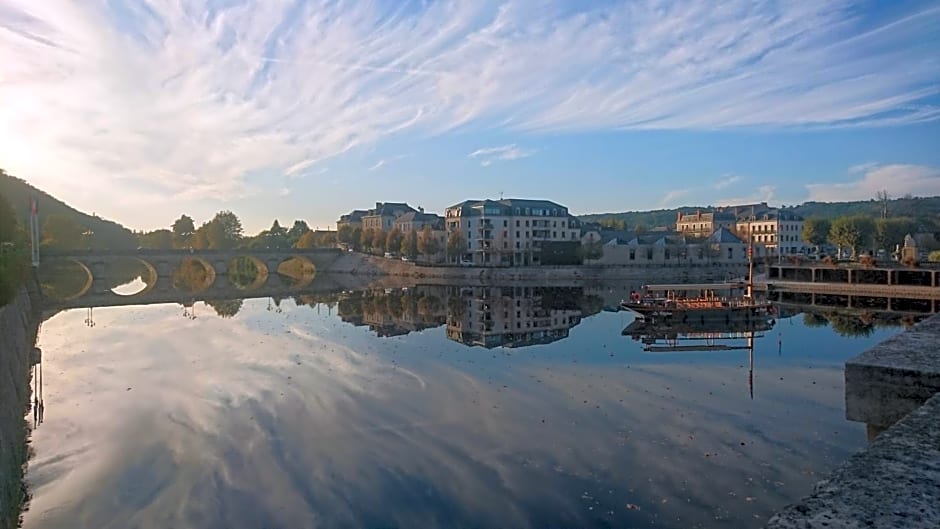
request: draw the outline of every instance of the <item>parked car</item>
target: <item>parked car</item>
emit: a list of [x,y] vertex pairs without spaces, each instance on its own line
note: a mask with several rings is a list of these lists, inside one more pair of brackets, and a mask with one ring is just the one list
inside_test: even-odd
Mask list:
[[473,264],[474,264],[472,260],[461,259],[460,261],[460,265],[463,266],[473,266]]
[[393,259],[394,257],[394,255],[393,254],[389,252],[385,252],[384,254],[384,258],[389,259]]
[[404,262],[409,262],[412,260],[407,256],[403,256],[405,255],[401,256],[401,261]]

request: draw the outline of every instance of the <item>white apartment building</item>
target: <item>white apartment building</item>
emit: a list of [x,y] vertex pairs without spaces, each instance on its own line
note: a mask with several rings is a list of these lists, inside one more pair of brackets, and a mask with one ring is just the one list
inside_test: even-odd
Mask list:
[[803,221],[801,217],[778,210],[756,216],[742,217],[737,221],[736,229],[740,238],[764,249],[763,255],[772,256],[805,254],[808,246],[802,239]]
[[551,201],[522,199],[503,199],[499,200],[468,200],[447,208],[445,212],[446,231],[450,235],[459,232],[465,246],[457,256],[449,252],[448,258],[449,262],[462,262],[479,266],[520,266],[546,264],[554,264],[561,254],[575,254],[580,244],[580,222],[568,213],[567,208]]

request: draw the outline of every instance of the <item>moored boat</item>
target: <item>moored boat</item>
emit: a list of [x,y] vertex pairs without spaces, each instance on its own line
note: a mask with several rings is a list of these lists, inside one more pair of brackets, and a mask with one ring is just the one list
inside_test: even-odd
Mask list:
[[621,301],[621,308],[635,312],[642,317],[661,320],[692,321],[727,321],[739,319],[753,319],[766,317],[773,309],[770,303],[757,301],[750,295],[737,293],[741,291],[749,291],[748,284],[743,282],[691,284],[674,284],[646,285],[641,293],[635,292],[631,293],[631,299]]

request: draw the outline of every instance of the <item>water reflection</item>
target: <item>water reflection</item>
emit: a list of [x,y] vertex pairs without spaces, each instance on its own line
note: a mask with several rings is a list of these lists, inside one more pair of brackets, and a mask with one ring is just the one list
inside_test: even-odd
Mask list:
[[[861,426],[844,420],[842,362],[893,332],[876,326],[870,335],[850,339],[788,316],[768,330],[746,329],[777,336],[751,341],[758,372],[734,350],[648,354],[640,341],[622,338],[634,322],[630,313],[607,312],[632,285],[554,286],[409,285],[405,288],[344,289],[240,300],[178,301],[195,318],[180,318],[180,305],[102,307],[95,311],[96,328],[82,325],[83,311],[59,311],[45,323],[39,340],[45,354],[45,400],[54,411],[33,435],[35,454],[28,475],[33,497],[25,528],[126,527],[694,527],[759,527],[774,510],[806,493],[822,474],[864,443]],[[755,377],[761,389],[751,401],[744,388]]]

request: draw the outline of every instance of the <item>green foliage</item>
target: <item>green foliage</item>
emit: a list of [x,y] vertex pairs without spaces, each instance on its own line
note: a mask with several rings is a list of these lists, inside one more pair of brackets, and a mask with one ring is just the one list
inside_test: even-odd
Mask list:
[[417,241],[417,250],[426,257],[428,261],[436,254],[440,251],[440,246],[438,241],[434,236],[431,226],[425,225]]
[[42,245],[45,247],[60,250],[74,250],[87,248],[86,234],[86,229],[75,221],[75,217],[64,214],[53,214],[45,217],[42,228]]
[[348,245],[353,245],[358,244],[358,239],[354,240],[354,228],[346,223],[338,228],[337,233],[337,237],[339,242],[344,243]]
[[201,225],[193,234],[191,241],[191,247],[198,249],[230,249],[238,247],[244,238],[241,223],[237,216],[230,211],[219,211],[212,220]]
[[875,225],[874,236],[874,244],[876,248],[883,249],[890,251],[897,245],[903,244],[904,238],[908,233],[914,233],[916,230],[916,225],[913,219],[904,217],[890,218],[884,219],[880,218],[874,221]]
[[230,318],[235,316],[240,310],[243,303],[243,299],[232,299],[230,300],[206,300],[205,303],[213,308],[217,315],[222,318]]
[[8,245],[0,248],[0,306],[6,305],[14,298],[26,275],[29,265],[28,249],[24,246],[14,247]]
[[814,218],[809,218],[804,221],[803,230],[801,235],[802,240],[813,246],[820,246],[826,242],[832,225],[828,219],[812,217]]
[[295,220],[291,228],[286,233],[289,248],[290,247],[294,247],[303,235],[310,231],[310,229],[306,222],[302,220]]
[[360,229],[359,247],[364,250],[368,251],[372,249],[373,245],[374,235],[374,230],[370,229]]
[[829,234],[829,239],[832,243],[842,247],[851,248],[853,257],[857,255],[858,247],[870,241],[874,233],[874,222],[870,217],[862,216],[853,216],[851,217],[841,217],[836,219],[832,222]]
[[173,232],[167,229],[160,229],[149,232],[141,233],[138,236],[139,246],[143,248],[154,249],[170,249],[174,247],[174,236]]
[[132,249],[137,247],[137,237],[128,229],[114,222],[80,212],[22,180],[0,170],[0,193],[7,197],[20,226],[27,227],[31,201],[34,197],[37,201],[41,226],[47,217],[53,215],[60,215],[70,219],[90,234],[83,242],[84,246],[99,249]]
[[23,240],[23,233],[17,220],[15,211],[12,206],[3,194],[0,194],[0,243],[5,242],[18,242]]
[[377,229],[372,229],[372,236],[371,247],[374,252],[381,253],[385,250],[387,238],[385,233],[381,230]]
[[386,252],[397,252],[400,250],[403,237],[402,231],[396,227],[389,231],[386,236],[385,243],[384,247]]
[[192,238],[195,231],[196,231],[193,219],[190,217],[184,214],[172,224],[173,242],[175,248],[186,248],[191,246]]
[[412,230],[402,237],[400,245],[400,251],[401,255],[405,256],[412,260],[416,259],[418,253],[417,240],[418,242],[417,231]]
[[627,224],[624,219],[613,216],[610,216],[602,218],[597,222],[601,225],[606,228],[617,230],[626,230]]

